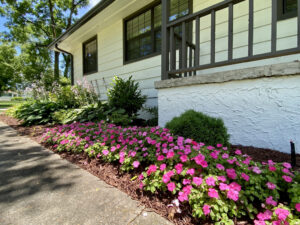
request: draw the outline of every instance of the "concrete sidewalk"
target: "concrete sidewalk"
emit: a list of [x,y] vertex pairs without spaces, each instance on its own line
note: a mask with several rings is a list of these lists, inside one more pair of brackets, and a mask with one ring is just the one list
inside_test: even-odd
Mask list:
[[168,225],[172,224],[160,216],[152,212],[146,212],[145,208],[124,193],[115,188],[108,185],[86,171],[70,163],[26,137],[18,136],[17,132],[8,126],[0,122],[0,225],[61,225],[65,224],[76,225],[94,225],[98,224],[117,225],[131,225],[135,224],[150,225]]

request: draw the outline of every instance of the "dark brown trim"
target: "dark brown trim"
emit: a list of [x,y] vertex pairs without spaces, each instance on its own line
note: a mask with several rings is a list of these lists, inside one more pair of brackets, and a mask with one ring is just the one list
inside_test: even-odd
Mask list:
[[74,85],[74,58],[73,54],[62,49],[58,47],[58,44],[55,44],[55,48],[59,51],[70,55],[71,59],[71,75],[70,73],[71,79],[71,85]]
[[[98,62],[99,64],[98,59],[98,40],[97,35],[96,35],[91,38],[87,40],[82,43],[82,55],[83,71],[83,76],[85,76],[93,74],[98,72]],[[84,58],[85,54],[85,45],[95,40],[96,40],[96,52],[97,50],[96,57],[96,69],[97,70],[86,73],[85,70],[86,69],[85,66],[85,61],[84,63],[85,57]]]
[[285,0],[277,0],[277,19],[278,21],[288,19],[295,17],[297,17],[297,8],[295,11],[288,13],[284,13],[284,8]]

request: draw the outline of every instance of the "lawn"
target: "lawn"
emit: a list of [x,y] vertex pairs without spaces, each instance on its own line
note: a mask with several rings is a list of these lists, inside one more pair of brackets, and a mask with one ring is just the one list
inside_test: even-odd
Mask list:
[[15,105],[19,103],[18,102],[10,101],[0,101],[0,109],[5,109]]

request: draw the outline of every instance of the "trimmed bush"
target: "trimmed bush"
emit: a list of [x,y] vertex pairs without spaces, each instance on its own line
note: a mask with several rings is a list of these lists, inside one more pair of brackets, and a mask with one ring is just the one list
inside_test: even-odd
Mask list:
[[189,110],[179,116],[174,118],[165,125],[173,134],[181,136],[187,138],[191,138],[196,141],[203,142],[208,145],[215,145],[219,143],[228,146],[229,144],[229,135],[222,119],[218,118],[214,118],[206,115],[200,112],[197,112],[193,110]]
[[125,80],[119,77],[115,77],[113,81],[114,82],[114,86],[109,90],[108,91],[108,97],[109,105],[117,109],[123,109],[125,110],[127,115],[132,116],[136,115],[137,113],[142,107],[146,100],[146,96],[142,95],[140,90],[139,89],[139,84],[134,81],[130,75],[129,80]]

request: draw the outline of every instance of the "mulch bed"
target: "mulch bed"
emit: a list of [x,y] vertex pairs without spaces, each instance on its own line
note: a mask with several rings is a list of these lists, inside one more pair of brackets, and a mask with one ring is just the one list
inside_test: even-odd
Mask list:
[[[148,209],[157,213],[170,220],[174,223],[178,225],[207,224],[211,224],[211,223],[197,220],[193,218],[191,210],[188,204],[181,206],[182,214],[174,214],[174,208],[168,206],[174,198],[171,194],[165,193],[153,194],[142,191],[139,187],[139,183],[138,179],[132,179],[133,177],[138,176],[141,172],[136,172],[135,174],[121,173],[118,164],[109,164],[97,159],[89,159],[86,154],[82,153],[81,154],[63,153],[59,153],[47,146],[45,146],[58,154],[63,158],[73,163],[95,175],[108,184],[117,188],[129,195],[133,199],[138,201]],[[273,150],[241,146],[232,146],[232,151],[237,148],[243,151],[243,153],[250,155],[254,160],[262,162],[271,159],[276,162],[290,162],[290,155]],[[17,119],[0,114],[0,121],[4,122],[16,130],[17,130],[20,135],[28,136],[33,140],[39,143],[42,135],[48,126],[43,125],[27,127],[23,127]],[[297,153],[297,171],[300,167],[300,155]],[[251,224],[244,221],[240,221],[235,224]]]

